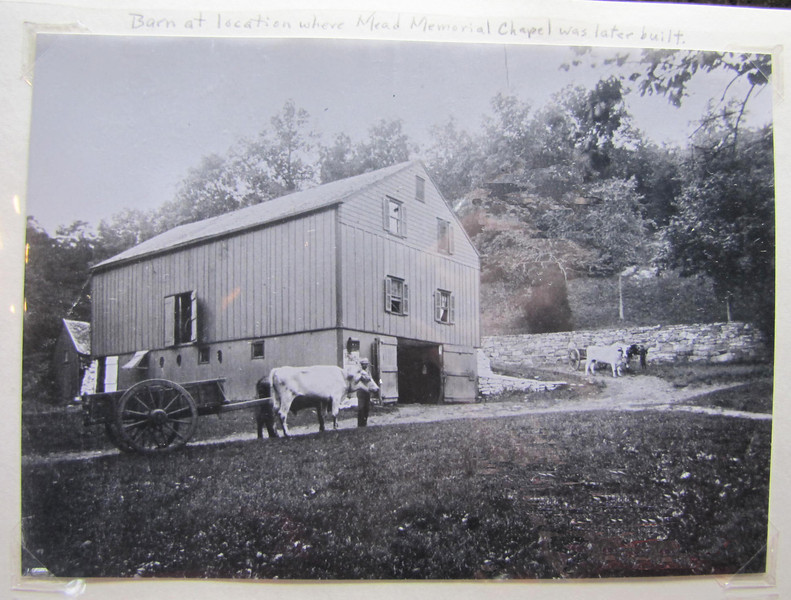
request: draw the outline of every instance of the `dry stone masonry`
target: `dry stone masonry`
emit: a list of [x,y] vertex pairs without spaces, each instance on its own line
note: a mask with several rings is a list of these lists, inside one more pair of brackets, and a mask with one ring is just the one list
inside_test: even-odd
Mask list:
[[482,351],[493,366],[532,366],[542,368],[552,368],[567,365],[569,348],[585,348],[591,345],[606,345],[622,341],[631,344],[641,344],[649,348],[648,357],[649,364],[665,362],[709,362],[720,363],[770,360],[771,350],[764,335],[750,324],[737,322],[704,324],[640,327],[564,332],[547,334],[490,336],[482,338]]
[[565,382],[557,381],[545,381],[526,379],[497,374],[492,371],[490,362],[488,358],[482,350],[478,350],[477,358],[478,364],[478,395],[484,397],[498,394],[507,391],[517,391],[532,392],[550,390],[555,389],[560,386],[565,385]]

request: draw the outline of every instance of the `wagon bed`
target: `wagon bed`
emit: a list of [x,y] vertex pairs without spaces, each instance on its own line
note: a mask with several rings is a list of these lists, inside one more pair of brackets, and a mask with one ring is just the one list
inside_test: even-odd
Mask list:
[[180,384],[166,379],[150,379],[138,383],[125,390],[84,395],[82,399],[84,425],[103,425],[110,441],[122,451],[148,453],[178,448],[187,443],[194,433],[199,416],[214,414],[254,407],[272,401],[269,397],[229,402],[225,395],[223,378],[188,382]]

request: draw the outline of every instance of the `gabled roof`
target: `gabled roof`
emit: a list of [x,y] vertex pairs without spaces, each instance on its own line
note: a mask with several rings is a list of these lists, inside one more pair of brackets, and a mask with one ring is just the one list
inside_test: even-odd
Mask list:
[[368,187],[411,166],[416,162],[406,162],[356,176],[290,194],[252,206],[200,221],[179,226],[167,231],[102,262],[94,266],[94,270],[114,264],[166,251],[293,217],[337,204]]
[[69,334],[73,344],[78,353],[85,355],[90,355],[91,340],[90,339],[90,324],[86,322],[64,319],[63,320],[64,327]]

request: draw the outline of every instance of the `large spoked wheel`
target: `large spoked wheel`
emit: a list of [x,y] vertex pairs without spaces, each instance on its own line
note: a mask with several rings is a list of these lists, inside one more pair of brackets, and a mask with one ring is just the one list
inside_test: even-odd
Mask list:
[[121,439],[116,421],[109,421],[104,424],[106,434],[108,438],[114,446],[123,452],[127,453],[134,452],[134,448]]
[[568,359],[570,367],[574,370],[578,370],[581,360],[581,355],[579,350],[575,348],[571,348],[568,352]]
[[196,404],[191,395],[179,384],[167,380],[153,379],[138,383],[128,389],[119,400],[116,413],[116,426],[119,439],[133,450],[142,453],[152,453],[178,448],[187,443],[195,431],[198,416]]

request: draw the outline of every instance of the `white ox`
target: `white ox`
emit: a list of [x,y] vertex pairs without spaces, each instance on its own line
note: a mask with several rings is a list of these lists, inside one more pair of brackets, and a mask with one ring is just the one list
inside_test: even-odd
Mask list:
[[627,363],[627,344],[620,342],[607,346],[589,346],[586,350],[587,357],[585,370],[586,375],[590,372],[591,375],[595,374],[595,367],[596,363],[606,363],[610,365],[612,369],[613,377],[620,375],[622,369]]
[[[287,418],[289,411],[295,412],[301,408],[316,407],[321,432],[325,430],[323,411],[329,406],[333,419],[333,427],[337,429],[337,418],[342,400],[348,395],[360,390],[376,395],[380,390],[369,373],[358,366],[344,369],[337,366],[320,365],[303,367],[279,367],[272,369],[269,376],[268,385],[272,400],[271,404],[262,407],[257,413],[258,437],[262,437],[262,426],[266,425],[269,437],[277,437],[273,426],[274,414],[278,415],[285,436],[289,436]],[[268,383],[261,379],[258,386],[260,396]]]

